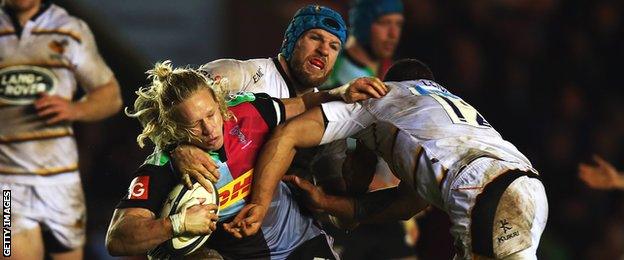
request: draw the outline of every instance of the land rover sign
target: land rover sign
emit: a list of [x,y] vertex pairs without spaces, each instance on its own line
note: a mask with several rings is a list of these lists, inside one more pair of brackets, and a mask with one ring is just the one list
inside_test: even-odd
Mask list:
[[41,93],[45,92],[52,94],[55,92],[58,81],[54,73],[51,71],[45,68],[30,66],[12,66],[0,70],[0,103],[6,103],[16,105],[21,105],[30,104],[39,97]]

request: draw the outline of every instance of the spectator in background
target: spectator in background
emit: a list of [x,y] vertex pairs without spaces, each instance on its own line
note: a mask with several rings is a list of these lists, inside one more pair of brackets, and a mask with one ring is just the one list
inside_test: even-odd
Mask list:
[[401,36],[402,28],[404,22],[403,5],[400,0],[383,0],[379,1],[371,0],[357,0],[352,3],[352,7],[349,12],[350,34],[344,49],[338,57],[333,71],[329,78],[321,88],[333,88],[345,84],[358,77],[371,76],[375,76],[382,79],[391,64]]
[[[0,184],[3,190],[11,190],[14,214],[12,219],[13,245],[11,256],[20,259],[44,259],[44,250],[54,259],[82,259],[85,237],[86,212],[83,192],[78,169],[78,154],[71,123],[75,121],[88,122],[104,119],[118,112],[122,103],[118,84],[112,72],[99,54],[92,34],[88,26],[81,20],[68,14],[64,9],[47,1],[37,0],[7,0],[0,11],[0,79],[0,122]],[[72,101],[79,84],[87,94],[79,101]]]

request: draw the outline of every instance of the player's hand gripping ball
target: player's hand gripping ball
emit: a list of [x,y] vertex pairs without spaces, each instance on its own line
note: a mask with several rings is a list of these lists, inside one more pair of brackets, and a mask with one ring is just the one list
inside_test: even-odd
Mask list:
[[[219,205],[218,194],[215,192],[210,193],[203,187],[199,183],[195,182],[190,190],[182,184],[176,185],[170,193],[162,208],[160,217],[170,217],[174,231],[174,237],[162,243],[148,253],[151,258],[162,259],[177,258],[191,254],[198,249],[208,240],[210,233],[202,235],[192,235],[190,230],[186,230],[185,225],[185,218],[189,218],[186,213],[187,209],[200,203],[200,199],[205,200],[201,205],[212,204]],[[218,189],[210,182],[214,191]],[[218,215],[218,207],[213,214]]]

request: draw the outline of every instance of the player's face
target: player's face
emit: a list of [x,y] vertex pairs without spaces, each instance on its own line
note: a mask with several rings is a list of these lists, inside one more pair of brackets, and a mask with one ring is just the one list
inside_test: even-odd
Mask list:
[[16,11],[20,12],[27,11],[36,7],[41,4],[41,0],[7,0],[6,3],[8,7]]
[[223,146],[223,120],[218,105],[210,91],[206,89],[202,89],[197,91],[184,101],[177,105],[177,111],[183,124],[187,125],[195,136],[199,137],[199,142],[193,140],[193,144],[204,149],[211,151],[217,150]]
[[402,14],[389,14],[379,17],[371,26],[371,48],[374,55],[378,58],[385,59],[392,58],[400,39],[404,18]]
[[294,49],[290,63],[293,76],[306,87],[317,87],[324,83],[330,75],[339,52],[341,48],[341,43],[338,37],[322,29],[312,29],[305,32],[298,40]]

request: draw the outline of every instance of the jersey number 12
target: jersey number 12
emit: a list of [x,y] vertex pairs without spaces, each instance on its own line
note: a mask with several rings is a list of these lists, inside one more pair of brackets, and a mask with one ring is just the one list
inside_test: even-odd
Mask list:
[[476,109],[464,101],[459,97],[454,95],[433,81],[422,80],[423,85],[415,85],[410,88],[411,92],[416,95],[425,95],[434,98],[446,111],[453,123],[458,124],[462,124],[484,128],[490,128],[491,126]]

